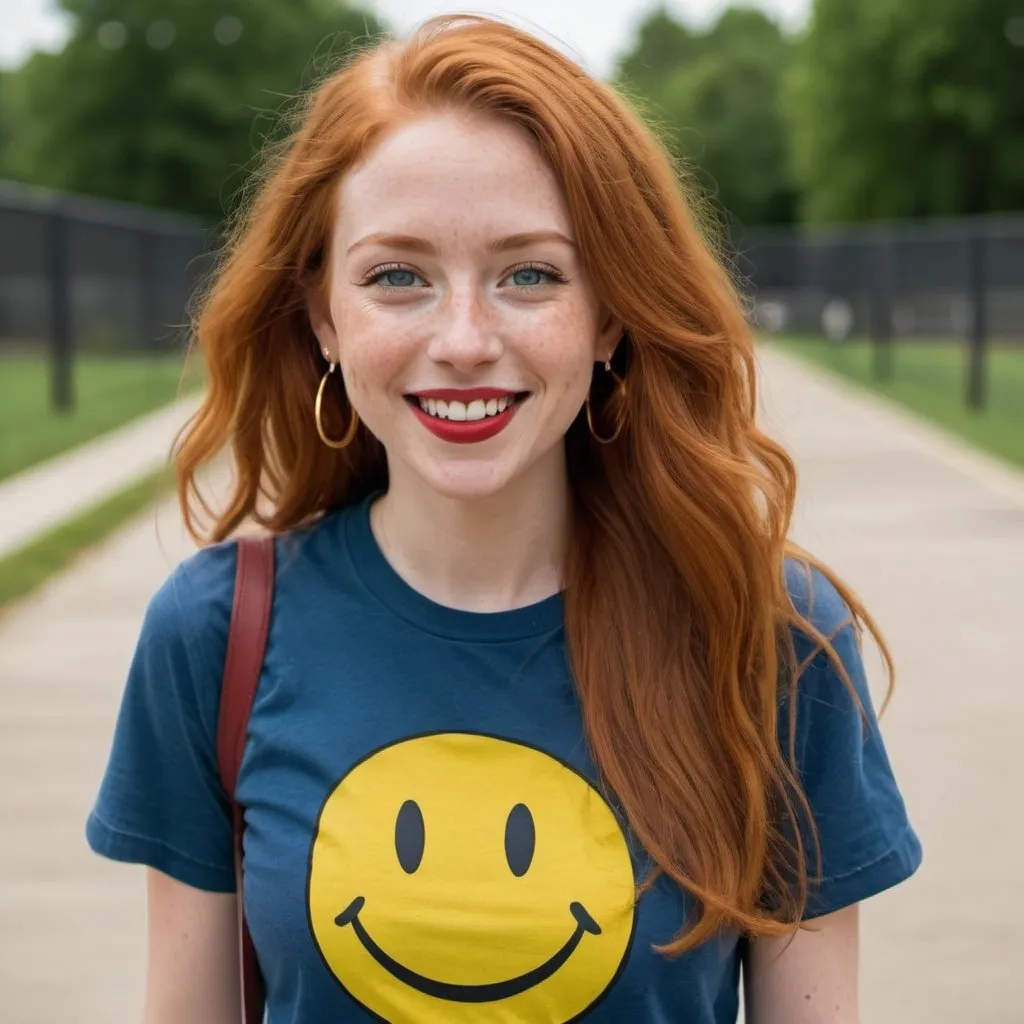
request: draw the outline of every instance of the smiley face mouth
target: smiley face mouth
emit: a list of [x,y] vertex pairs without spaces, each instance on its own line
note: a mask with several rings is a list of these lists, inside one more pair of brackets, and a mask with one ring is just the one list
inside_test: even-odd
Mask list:
[[359,896],[334,920],[339,927],[351,925],[360,942],[375,961],[397,979],[424,994],[447,1000],[468,1003],[482,1003],[506,999],[521,993],[553,976],[568,960],[582,940],[584,934],[601,935],[601,929],[580,902],[571,902],[568,910],[576,922],[576,929],[559,951],[541,965],[517,977],[498,982],[476,985],[464,985],[441,982],[424,976],[404,966],[390,956],[376,944],[358,918],[365,903],[364,897]]

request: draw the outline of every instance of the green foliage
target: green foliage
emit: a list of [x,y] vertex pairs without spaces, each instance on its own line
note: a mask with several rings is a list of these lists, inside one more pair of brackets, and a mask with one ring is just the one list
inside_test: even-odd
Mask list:
[[696,58],[700,49],[700,38],[685,26],[675,20],[663,8],[655,11],[640,25],[633,48],[619,59],[616,80],[618,85],[633,88],[642,96],[654,99],[659,95],[667,75],[684,62]]
[[1024,12],[1017,0],[815,0],[809,27],[798,48],[784,92],[792,128],[795,173],[803,190],[803,214],[811,222],[964,215],[1024,207],[1024,49],[1012,42],[1011,20]]
[[59,54],[37,53],[18,71],[14,117],[20,128],[8,147],[7,173],[23,180],[52,187],[194,213],[215,221],[222,218],[252,165],[253,154],[282,131],[281,110],[304,89],[383,29],[375,17],[337,0],[164,0],[62,0],[62,6],[75,17],[73,35]]
[[15,117],[15,92],[18,81],[14,73],[0,69],[0,178],[10,176],[10,150],[16,134]]
[[635,46],[619,63],[616,85],[628,96],[637,97],[673,154],[693,171],[699,184],[731,218],[745,224],[786,223],[795,215],[795,193],[790,180],[787,133],[781,109],[781,88],[792,45],[775,22],[759,10],[730,7],[709,30],[700,34],[673,20],[662,8],[651,15],[640,27]]

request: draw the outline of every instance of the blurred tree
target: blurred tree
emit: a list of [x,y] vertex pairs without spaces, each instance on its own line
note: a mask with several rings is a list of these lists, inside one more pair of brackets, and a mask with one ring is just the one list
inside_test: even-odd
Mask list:
[[0,69],[0,178],[12,178],[12,150],[15,142],[19,137],[23,126],[19,114],[22,107],[23,83],[19,74],[15,71]]
[[819,222],[973,214],[1024,207],[1024,50],[1015,30],[1023,10],[1016,0],[815,0],[809,27],[798,48],[784,92],[792,127],[795,174],[803,189],[803,215],[808,221]]
[[0,69],[0,177],[6,177],[9,173],[9,150],[14,133],[13,118],[13,105],[11,93],[13,86],[13,76],[11,72]]
[[635,47],[619,62],[616,84],[630,97],[639,97],[640,105],[675,155],[683,160],[705,193],[710,194],[732,220],[745,224],[785,223],[794,219],[797,201],[791,180],[786,127],[781,110],[781,88],[792,45],[775,22],[759,10],[730,7],[707,32],[698,33],[678,24],[662,8],[651,15],[640,27]]
[[618,60],[616,78],[617,86],[635,91],[641,97],[654,100],[658,97],[668,76],[685,61],[695,58],[700,52],[700,37],[670,16],[664,8],[660,7],[649,15],[639,26],[633,48]]
[[35,53],[17,73],[16,112],[19,131],[9,146],[7,171],[13,176],[43,185],[194,213],[216,221],[224,215],[263,141],[282,131],[281,107],[383,27],[372,15],[336,0],[63,0],[60,5],[75,18],[73,33],[62,53]]

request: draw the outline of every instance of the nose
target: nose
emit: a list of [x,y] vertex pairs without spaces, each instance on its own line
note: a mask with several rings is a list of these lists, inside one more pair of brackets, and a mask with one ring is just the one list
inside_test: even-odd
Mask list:
[[462,373],[469,374],[481,366],[497,361],[503,353],[503,345],[486,300],[478,291],[467,288],[449,296],[443,307],[428,349],[428,355],[433,361],[447,364]]

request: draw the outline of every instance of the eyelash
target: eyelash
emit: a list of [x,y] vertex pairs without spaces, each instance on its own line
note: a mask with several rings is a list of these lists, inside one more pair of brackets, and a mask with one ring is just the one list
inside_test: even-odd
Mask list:
[[[404,287],[387,285],[378,283],[380,278],[393,271],[402,270],[408,271],[418,277],[422,277],[409,266],[399,263],[391,263],[381,265],[372,269],[362,282],[363,287],[375,286],[385,291],[397,292],[415,290],[409,286]],[[569,280],[551,266],[529,262],[511,268],[505,276],[510,277],[522,270],[535,270],[551,278],[553,280],[547,283],[567,284]],[[514,285],[515,288],[522,290],[534,290],[541,285]]]

